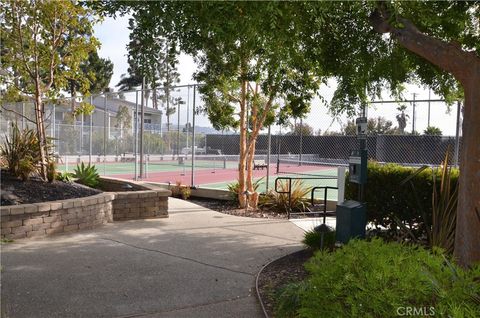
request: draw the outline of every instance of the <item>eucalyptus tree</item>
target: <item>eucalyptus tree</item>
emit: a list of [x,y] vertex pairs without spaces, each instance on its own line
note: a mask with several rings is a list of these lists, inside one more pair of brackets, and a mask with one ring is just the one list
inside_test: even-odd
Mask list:
[[123,75],[117,86],[121,90],[130,90],[142,85],[143,78],[145,78],[145,83],[149,90],[145,91],[146,103],[148,106],[148,99],[152,97],[153,108],[158,109],[159,100],[163,104],[167,120],[167,129],[169,129],[170,118],[175,112],[175,107],[170,107],[173,100],[172,94],[175,85],[179,83],[179,74],[177,68],[178,60],[177,56],[179,52],[176,49],[174,43],[170,43],[160,34],[154,28],[153,30],[139,24],[142,20],[138,18],[141,13],[136,13],[129,20],[130,40],[127,46],[128,54],[128,75]]
[[74,78],[80,81],[79,71],[81,62],[88,58],[88,54],[96,49],[99,44],[93,33],[92,25],[97,21],[91,9],[84,8],[69,0],[59,1],[40,0],[36,1],[16,0],[7,0],[0,2],[2,53],[1,65],[2,69],[2,84],[10,94],[24,95],[34,100],[35,108],[35,123],[40,146],[41,170],[42,177],[46,180],[47,152],[47,143],[44,124],[45,118],[44,99],[59,96],[62,88],[66,87],[68,80]]

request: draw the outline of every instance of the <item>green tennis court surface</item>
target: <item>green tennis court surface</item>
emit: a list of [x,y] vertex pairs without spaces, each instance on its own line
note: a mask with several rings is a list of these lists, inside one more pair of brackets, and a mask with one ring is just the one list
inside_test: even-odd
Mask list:
[[[228,185],[235,182],[238,178],[238,162],[234,161],[229,161],[217,158],[211,158],[204,160],[196,160],[195,165],[195,185],[204,188],[208,188],[228,190]],[[281,166],[285,169],[279,174],[275,174],[275,164],[271,166],[268,190],[275,190],[275,180],[279,177],[288,177],[301,179],[301,181],[305,187],[332,186],[337,187],[337,179],[321,179],[321,177],[337,177],[337,168],[314,165],[304,165],[300,166],[295,162],[294,164]],[[144,171],[147,177],[143,180],[154,182],[164,182],[168,181],[173,182],[180,180],[186,184],[189,184],[192,169],[190,160],[180,163],[177,160],[151,161],[144,165]],[[101,162],[95,164],[97,170],[100,175],[110,176],[122,178],[131,178],[135,172],[135,162]],[[266,192],[266,169],[262,170],[254,170],[254,181],[261,180],[258,191],[262,192]],[[70,164],[66,165],[63,164],[58,167],[58,171],[65,171],[67,167],[71,173],[77,165]],[[328,190],[328,200],[337,200],[337,190]],[[323,198],[323,190],[316,191],[316,198]],[[137,174],[139,171],[141,165],[137,164]],[[288,182],[288,180],[282,180],[283,183]]]
[[[335,177],[337,176],[337,169],[322,170],[310,171],[311,175],[287,174],[283,174],[279,175],[275,174],[272,174],[269,179],[269,190],[275,190],[275,180],[280,177],[302,178],[303,186],[308,187],[328,186],[337,187],[337,179],[308,179],[310,178],[314,178],[318,176]],[[229,184],[236,182],[236,179],[229,181],[212,183],[200,184],[200,187],[207,188],[227,190]],[[266,177],[262,177],[260,178],[255,178],[254,181],[261,180],[260,185],[258,189],[261,193],[266,191]],[[337,190],[328,190],[328,200],[337,200]],[[323,198],[323,190],[317,190],[315,197],[318,198]],[[278,182],[288,182],[288,180],[283,179]],[[294,182],[292,179],[292,184]]]
[[[174,172],[176,171],[181,172],[185,170],[191,170],[191,161],[188,161],[183,164],[179,164],[178,161],[157,161],[144,164],[144,170],[148,172]],[[110,175],[134,173],[135,169],[135,162],[110,162],[102,163],[94,163],[94,164],[100,174]],[[234,169],[238,167],[238,163],[234,162],[219,160],[195,160],[195,169],[209,169],[211,170]],[[59,171],[68,171],[73,172],[77,165],[75,164],[67,164],[69,165],[61,164],[57,167]],[[137,165],[137,169],[141,168],[139,162]],[[66,170],[67,166],[69,170]]]

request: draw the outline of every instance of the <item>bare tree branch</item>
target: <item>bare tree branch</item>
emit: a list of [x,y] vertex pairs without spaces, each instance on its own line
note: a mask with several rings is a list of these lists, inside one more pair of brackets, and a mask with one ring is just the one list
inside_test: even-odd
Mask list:
[[36,121],[33,120],[18,112],[14,110],[6,108],[5,107],[4,105],[1,105],[1,108],[6,111],[11,112],[21,117],[34,124],[36,124]]

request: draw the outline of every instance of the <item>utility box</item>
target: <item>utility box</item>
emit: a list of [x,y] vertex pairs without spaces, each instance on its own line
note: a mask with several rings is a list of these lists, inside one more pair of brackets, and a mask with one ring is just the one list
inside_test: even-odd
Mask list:
[[365,184],[367,180],[367,150],[364,149],[360,150],[352,150],[350,154],[349,161],[349,181],[353,183],[361,184]]
[[360,202],[351,200],[347,200],[337,205],[336,214],[336,241],[346,244],[350,239],[355,238],[365,238],[366,230],[366,208],[365,204]]

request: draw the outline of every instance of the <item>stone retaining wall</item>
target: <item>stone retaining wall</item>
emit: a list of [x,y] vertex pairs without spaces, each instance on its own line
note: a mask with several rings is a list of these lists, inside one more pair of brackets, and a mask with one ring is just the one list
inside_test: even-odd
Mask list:
[[163,218],[168,217],[168,198],[171,194],[171,191],[142,182],[134,182],[122,179],[107,177],[100,178],[102,190],[115,192],[115,199],[113,203],[113,220],[117,221],[141,219],[152,218]]
[[117,221],[153,218],[168,218],[168,197],[172,195],[170,191],[146,184],[136,183],[124,180],[109,178],[101,178],[107,191],[120,191],[125,188],[125,184],[129,184],[131,191],[117,192],[107,192],[87,197],[41,203],[5,206],[0,207],[1,219],[1,239],[15,239],[44,236],[59,233],[69,232],[93,228],[110,222]]
[[149,218],[157,218],[168,217],[168,193],[162,190],[145,190],[143,191],[117,192],[113,204],[113,221],[140,219]]
[[41,203],[6,206],[0,207],[1,219],[1,237],[7,239],[16,239],[28,237],[48,236],[52,234],[77,231],[84,229],[91,229],[96,227],[113,221],[112,203],[115,197],[115,193],[103,193],[87,197]]

